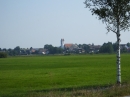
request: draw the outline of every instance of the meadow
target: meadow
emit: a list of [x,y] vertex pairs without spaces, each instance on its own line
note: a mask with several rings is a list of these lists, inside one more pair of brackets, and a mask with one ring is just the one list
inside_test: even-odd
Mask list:
[[[116,83],[116,70],[117,72],[116,65],[116,56],[115,54],[111,54],[103,55],[97,54],[95,55],[74,55],[66,56],[62,55],[56,56],[21,56],[4,58],[0,59],[0,97],[12,97],[17,96],[22,97],[30,94],[34,94],[40,92],[45,92],[53,90],[65,90],[80,89],[87,89],[101,87],[105,87],[113,85]],[[122,54],[121,57],[121,67],[122,79],[122,83],[130,83],[130,54]]]

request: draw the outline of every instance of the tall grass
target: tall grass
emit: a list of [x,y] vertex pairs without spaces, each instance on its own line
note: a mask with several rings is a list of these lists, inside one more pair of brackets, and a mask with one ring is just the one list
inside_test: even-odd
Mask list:
[[121,85],[123,86],[115,85],[108,87],[103,88],[101,87],[94,88],[88,89],[74,89],[67,91],[69,90],[63,90],[65,91],[61,90],[57,90],[45,91],[35,92],[31,92],[26,95],[26,97],[122,97],[127,96],[129,97],[130,93],[130,85],[126,84]]
[[[37,93],[41,93],[39,95],[41,95],[47,92],[47,94],[49,93],[53,93],[54,95],[53,91],[62,91],[66,90],[79,89],[77,90],[84,89],[88,89],[98,87],[102,87],[115,84],[116,82],[116,56],[114,55],[82,55],[78,56],[74,55],[76,56],[49,56],[19,57],[12,57],[4,59],[0,59],[0,95],[9,97],[10,96],[19,96],[27,94],[34,95],[34,94],[38,95]],[[129,66],[130,61],[129,59],[130,55],[125,54],[123,55],[122,56],[122,64],[121,62],[122,70],[122,81],[125,82],[130,83],[130,64]],[[61,92],[61,95],[63,95],[64,92]],[[64,95],[68,95],[71,93],[68,93]],[[48,92],[46,91],[51,91],[52,90],[52,92]]]

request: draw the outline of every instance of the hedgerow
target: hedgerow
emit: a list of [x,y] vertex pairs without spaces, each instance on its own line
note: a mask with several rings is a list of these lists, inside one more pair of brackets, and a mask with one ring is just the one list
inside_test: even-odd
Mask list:
[[0,58],[7,58],[7,53],[3,52],[0,52]]

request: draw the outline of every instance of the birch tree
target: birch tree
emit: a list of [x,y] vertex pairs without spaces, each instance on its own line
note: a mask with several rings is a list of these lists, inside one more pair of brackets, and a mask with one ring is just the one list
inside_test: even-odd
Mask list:
[[130,0],[85,0],[84,4],[86,5],[86,8],[89,8],[92,14],[92,15],[96,15],[97,16],[99,20],[103,20],[101,21],[106,24],[106,28],[109,33],[110,31],[116,34],[117,40],[117,47],[118,45],[117,54],[117,84],[121,84],[121,65],[120,58],[121,60],[120,51],[120,43],[121,41],[120,36],[121,36],[120,32],[123,31],[129,30],[130,24]]

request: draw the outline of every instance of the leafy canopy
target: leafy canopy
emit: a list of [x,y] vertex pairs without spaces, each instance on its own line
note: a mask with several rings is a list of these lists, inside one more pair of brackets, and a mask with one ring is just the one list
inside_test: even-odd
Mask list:
[[119,27],[119,31],[124,30],[124,31],[128,29],[129,29],[130,25],[130,0],[85,0],[84,4],[85,4],[87,8],[89,8],[92,13],[93,16],[94,14],[97,15],[98,19],[103,21],[104,24],[105,22],[107,27],[108,32],[111,31],[112,31],[117,34],[117,27]]

